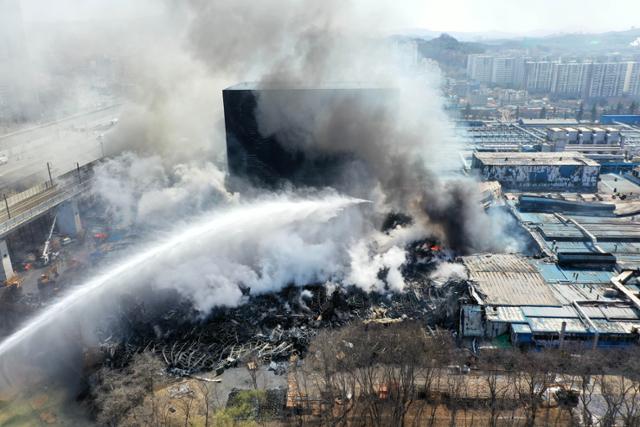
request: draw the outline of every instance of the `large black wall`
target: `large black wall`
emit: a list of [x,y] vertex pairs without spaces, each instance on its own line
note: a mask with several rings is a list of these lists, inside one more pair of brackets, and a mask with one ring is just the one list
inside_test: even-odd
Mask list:
[[[248,84],[242,84],[223,90],[225,119],[228,166],[231,177],[245,179],[254,184],[271,187],[276,187],[286,182],[304,186],[334,186],[348,169],[357,161],[350,152],[333,149],[324,151],[322,141],[316,141],[316,118],[331,115],[330,110],[345,102],[368,104],[372,101],[388,98],[390,91],[386,89],[356,88],[261,88]],[[274,108],[269,120],[280,119],[269,136],[261,133],[259,124],[258,99],[263,95],[266,102],[261,104],[262,108]],[[332,138],[341,139],[340,131],[332,134]],[[304,139],[304,143],[297,144],[296,138]]]

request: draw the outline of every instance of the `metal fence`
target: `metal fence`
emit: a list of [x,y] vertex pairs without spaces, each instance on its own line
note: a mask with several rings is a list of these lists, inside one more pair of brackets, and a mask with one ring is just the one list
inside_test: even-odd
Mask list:
[[38,217],[54,207],[75,196],[89,188],[91,181],[89,180],[72,186],[60,187],[60,191],[53,193],[52,196],[33,207],[14,216],[0,224],[0,237],[3,237],[12,231]]
[[9,205],[9,207],[16,205],[26,200],[46,191],[54,186],[48,181],[32,187],[20,193],[15,194],[11,196],[7,197],[5,203]]
[[[56,206],[88,189],[92,181],[93,177],[91,172],[94,162],[92,162],[60,176],[53,181],[49,180],[34,186],[20,193],[5,198],[4,207],[7,211],[8,220],[0,223],[0,237],[4,237],[10,232],[36,218]],[[11,212],[11,208],[19,204],[37,196],[43,194],[48,191],[50,192],[50,197],[46,197],[39,203],[27,210],[19,212],[15,215]]]

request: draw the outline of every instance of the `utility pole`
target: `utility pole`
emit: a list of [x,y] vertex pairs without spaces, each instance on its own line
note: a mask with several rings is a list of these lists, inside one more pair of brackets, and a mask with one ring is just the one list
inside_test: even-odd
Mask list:
[[8,219],[11,219],[11,216],[7,199],[6,194],[3,194],[3,196],[7,213]]
[[47,166],[49,178],[50,184],[52,188],[53,186],[53,181],[52,176],[50,163],[48,162],[47,161]]
[[104,139],[103,135],[99,135],[98,137],[99,145],[100,143],[101,153],[101,158],[103,158],[105,157],[104,146]]
[[78,181],[80,183],[82,182],[80,169],[79,162],[77,162],[76,165],[77,169]]

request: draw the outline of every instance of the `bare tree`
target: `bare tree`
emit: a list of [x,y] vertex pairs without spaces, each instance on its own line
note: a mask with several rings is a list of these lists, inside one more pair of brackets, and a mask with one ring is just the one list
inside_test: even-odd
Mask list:
[[520,399],[526,410],[526,426],[533,427],[536,423],[538,413],[541,403],[554,376],[555,372],[553,364],[554,361],[552,353],[546,352],[538,353],[532,352],[521,354],[517,360],[517,367],[519,372],[516,382],[516,390]]
[[387,328],[381,336],[387,344],[382,361],[386,367],[384,377],[389,389],[391,407],[390,420],[391,425],[404,426],[407,413],[417,396],[417,385],[418,375],[427,355],[428,342],[424,330],[415,323],[410,323],[401,328]]
[[[350,326],[339,331],[323,331],[314,340],[310,348],[310,353],[308,365],[314,372],[308,372],[302,369],[296,377],[298,390],[305,390],[306,394],[310,393],[308,381],[310,379],[322,403],[321,418],[323,424],[336,425],[342,425],[347,423],[347,418],[355,407],[356,379],[354,372],[355,365],[353,355],[354,345],[351,341],[360,333],[357,327]],[[306,411],[310,412],[312,408],[308,407]]]
[[594,375],[602,371],[603,367],[602,360],[602,355],[596,351],[591,351],[583,354],[579,361],[574,365],[577,367],[576,372],[578,379],[580,393],[579,397],[580,417],[583,425],[588,426],[593,426],[593,415],[590,409],[592,405],[595,391],[597,386]]
[[624,375],[620,375],[620,386],[623,397],[623,401],[620,410],[621,419],[625,427],[636,427],[640,426],[640,363],[637,358],[632,356],[627,359],[622,369]]
[[204,413],[205,423],[205,427],[209,427],[210,423],[210,418],[212,407],[213,390],[216,386],[216,384],[208,381],[200,380],[197,383],[197,387],[199,392],[202,397],[202,408]]
[[460,401],[463,396],[464,391],[463,391],[465,379],[460,373],[449,372],[446,378],[446,391],[447,407],[449,411],[450,419],[449,427],[454,427],[458,426],[457,421],[458,411],[461,405]]
[[196,400],[194,394],[191,390],[190,392],[186,393],[178,398],[178,403],[184,418],[183,417],[184,423],[184,427],[188,427],[194,402]]
[[487,357],[482,360],[481,368],[484,369],[484,380],[488,393],[489,422],[489,426],[496,427],[499,419],[502,408],[509,392],[512,391],[511,384],[507,377],[513,366],[513,354],[509,352],[502,353],[492,352]]
[[427,425],[432,426],[435,421],[435,417],[438,406],[441,404],[439,391],[442,374],[441,367],[447,365],[454,357],[454,345],[449,334],[443,333],[434,333],[426,339],[425,352],[420,369],[418,383],[420,388],[419,391],[423,398],[416,401],[413,425],[416,426],[423,425],[423,415],[427,406],[430,406],[429,417],[427,421]]
[[151,393],[161,377],[159,375],[164,369],[164,365],[154,356],[148,353],[137,354],[126,368],[119,370],[106,367],[101,369],[97,374],[98,384],[92,391],[93,399],[98,411],[97,420],[100,425],[114,426],[123,424],[134,408],[141,406],[146,397]]
[[624,400],[624,395],[620,386],[618,377],[602,373],[598,378],[598,382],[601,394],[606,404],[606,410],[600,421],[601,426],[606,427],[614,427]]
[[258,359],[254,354],[247,360],[246,367],[247,371],[251,379],[254,390],[257,390],[258,388],[257,378],[258,374],[260,361]]

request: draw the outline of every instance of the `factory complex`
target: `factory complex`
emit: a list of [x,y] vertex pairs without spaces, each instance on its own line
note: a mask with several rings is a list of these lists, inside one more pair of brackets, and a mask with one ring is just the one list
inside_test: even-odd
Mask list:
[[[507,131],[529,136],[529,143],[537,142],[551,150],[527,151],[529,145],[517,139],[508,145],[503,139],[505,151],[496,147],[496,141],[487,142],[493,124],[482,124],[483,132],[476,130],[470,134],[484,135],[484,140],[476,139],[473,153],[464,158],[467,172],[500,188],[501,193],[492,200],[507,211],[527,237],[528,250],[513,254],[477,254],[460,258],[469,276],[469,299],[461,304],[459,329],[462,336],[493,344],[510,342],[514,346],[551,347],[579,345],[595,348],[626,346],[639,342],[640,331],[640,191],[634,146],[628,146],[621,162],[625,166],[611,173],[611,159],[602,154],[606,147],[624,148],[624,132],[616,128],[557,123],[545,126],[521,123],[496,127],[496,133]],[[627,126],[626,130],[634,133],[637,129]]]

